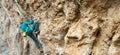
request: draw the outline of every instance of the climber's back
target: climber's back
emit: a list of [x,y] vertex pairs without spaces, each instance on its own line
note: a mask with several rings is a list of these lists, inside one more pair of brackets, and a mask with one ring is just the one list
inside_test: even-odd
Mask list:
[[33,20],[27,21],[26,21],[22,18],[21,22],[20,26],[21,24],[20,28],[21,28],[23,32],[27,32],[27,31],[29,27],[29,25],[34,23]]

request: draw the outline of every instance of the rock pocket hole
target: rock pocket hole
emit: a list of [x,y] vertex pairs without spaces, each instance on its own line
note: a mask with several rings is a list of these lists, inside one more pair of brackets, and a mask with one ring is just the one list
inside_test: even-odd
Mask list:
[[119,38],[115,41],[114,42],[115,47],[116,46],[120,46],[120,35]]
[[68,39],[79,39],[76,37],[68,37]]
[[101,32],[101,28],[99,28],[95,31],[95,35],[96,37],[100,36]]
[[68,44],[78,42],[78,38],[76,37],[68,37]]

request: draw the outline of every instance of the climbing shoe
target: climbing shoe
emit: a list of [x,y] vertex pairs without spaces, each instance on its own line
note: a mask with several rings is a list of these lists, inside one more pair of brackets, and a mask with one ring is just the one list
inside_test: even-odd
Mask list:
[[45,52],[41,49],[43,48],[39,48],[40,53],[44,53]]
[[40,53],[44,53],[44,51],[40,51]]

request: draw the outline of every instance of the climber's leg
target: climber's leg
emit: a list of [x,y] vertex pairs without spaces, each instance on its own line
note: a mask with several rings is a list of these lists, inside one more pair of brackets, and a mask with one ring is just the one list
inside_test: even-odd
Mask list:
[[32,28],[31,30],[30,28],[27,32],[27,34],[34,42],[36,46],[40,51],[42,53],[43,53],[42,46],[36,37],[34,36]]
[[36,37],[34,36],[33,32],[34,31],[30,29],[30,30],[27,31],[27,35],[33,40],[37,48],[40,48],[40,43]]
[[36,32],[37,31],[39,31],[39,22],[35,22],[31,28]]
[[32,34],[30,36],[33,40],[37,48],[40,48],[40,44],[37,38]]

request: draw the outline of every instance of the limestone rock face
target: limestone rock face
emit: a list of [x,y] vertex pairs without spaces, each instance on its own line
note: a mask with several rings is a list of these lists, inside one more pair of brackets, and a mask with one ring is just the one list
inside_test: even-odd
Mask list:
[[[118,0],[0,0],[0,55],[120,55],[120,1]],[[35,20],[39,20],[40,24],[40,31],[41,31],[37,38],[39,38],[38,39],[42,45],[44,52],[44,54],[41,54],[39,50],[35,47],[35,45],[33,41],[29,36],[27,37],[22,37],[20,27],[20,20],[21,18],[25,18],[29,20],[29,19],[34,18]]]

